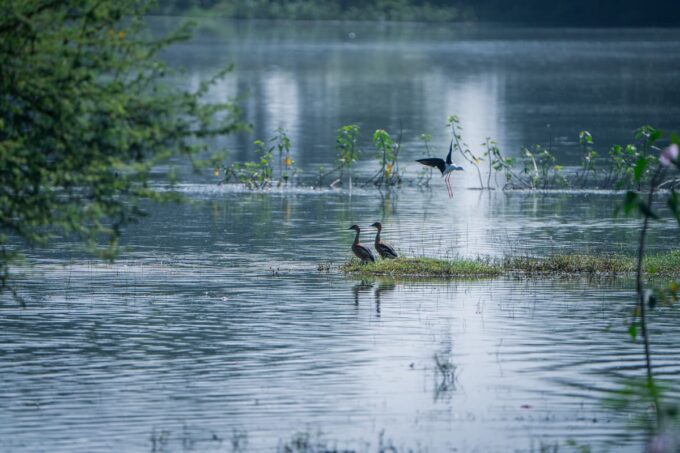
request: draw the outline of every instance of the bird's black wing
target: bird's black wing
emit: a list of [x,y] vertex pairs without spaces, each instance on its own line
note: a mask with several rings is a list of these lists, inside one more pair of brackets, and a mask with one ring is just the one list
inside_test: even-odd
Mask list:
[[386,243],[382,242],[379,243],[375,245],[375,246],[381,257],[391,259],[397,258],[399,256],[398,255],[392,246]]
[[416,161],[424,165],[432,167],[437,167],[442,173],[443,174],[446,168],[446,165],[443,159],[439,158],[427,158],[423,159],[420,159]]
[[363,261],[366,262],[366,261],[375,262],[375,259],[370,249],[362,244],[354,244],[352,247],[354,254]]
[[450,145],[450,146],[446,159],[446,163],[447,165],[451,165],[452,163],[452,159],[451,159],[453,147],[452,148],[453,143],[453,139],[452,138]]

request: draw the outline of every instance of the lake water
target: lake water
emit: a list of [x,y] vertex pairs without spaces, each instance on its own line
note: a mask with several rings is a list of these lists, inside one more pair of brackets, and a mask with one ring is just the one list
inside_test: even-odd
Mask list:
[[[644,376],[641,345],[631,342],[626,331],[634,299],[633,282],[626,279],[499,279],[407,282],[386,279],[362,280],[344,276],[334,267],[350,258],[351,223],[384,222],[384,235],[403,255],[440,257],[518,254],[542,255],[559,251],[632,252],[640,228],[637,219],[614,217],[613,208],[622,194],[603,192],[482,192],[471,189],[475,178],[470,170],[453,179],[455,197],[450,201],[438,176],[429,190],[407,186],[396,192],[292,189],[251,192],[234,185],[218,185],[213,173],[189,177],[180,188],[194,203],[150,208],[151,216],[126,230],[126,250],[115,264],[98,263],[62,244],[28,253],[33,266],[17,278],[28,305],[24,309],[3,298],[0,320],[0,452],[84,452],[267,451],[343,449],[382,451],[537,451],[558,445],[563,452],[587,444],[594,451],[642,451],[646,434],[634,421],[646,408],[618,412],[603,403],[626,379]],[[296,160],[306,173],[334,158],[334,132],[340,125],[357,121],[362,127],[366,149],[372,129],[403,130],[404,156],[418,158],[417,134],[430,131],[437,149],[447,149],[446,115],[459,114],[472,145],[491,134],[510,155],[524,145],[551,141],[562,159],[577,161],[577,131],[587,127],[603,147],[630,139],[632,129],[646,122],[670,129],[679,112],[680,32],[655,30],[540,30],[405,24],[222,22],[210,19],[194,40],[166,54],[171,62],[186,65],[190,85],[230,61],[237,67],[213,95],[224,96],[249,91],[243,107],[255,134],[227,140],[234,158],[250,156],[253,137],[267,137],[279,125],[289,129]],[[659,376],[671,383],[678,378],[679,309],[663,307],[651,316],[654,363]],[[678,226],[665,222],[654,224],[649,247],[661,251],[677,243]],[[172,20],[156,19],[153,26],[163,30]],[[333,262],[331,272],[319,271],[318,264]]]

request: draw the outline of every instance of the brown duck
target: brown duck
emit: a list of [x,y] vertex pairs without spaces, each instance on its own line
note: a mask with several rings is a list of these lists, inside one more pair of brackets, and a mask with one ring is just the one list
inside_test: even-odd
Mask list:
[[380,222],[375,222],[370,226],[377,228],[377,233],[375,239],[374,245],[376,250],[383,259],[394,259],[398,257],[398,255],[392,246],[386,243],[382,242],[380,238],[382,226]]
[[375,262],[375,258],[369,248],[359,243],[360,230],[359,226],[355,224],[348,229],[356,231],[356,235],[354,241],[352,245],[352,250],[355,255],[362,261],[362,265],[368,262]]

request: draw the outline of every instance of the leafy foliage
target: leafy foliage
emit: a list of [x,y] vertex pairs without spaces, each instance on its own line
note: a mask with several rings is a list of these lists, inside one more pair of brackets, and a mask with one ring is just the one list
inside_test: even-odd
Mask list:
[[373,142],[376,149],[376,157],[381,167],[380,171],[374,181],[375,185],[380,186],[384,185],[391,186],[397,185],[401,183],[401,177],[398,166],[398,158],[400,146],[399,142],[395,143],[387,131],[379,129],[374,132],[373,138]]
[[462,127],[459,118],[454,115],[450,115],[447,120],[447,127],[451,128],[454,141],[454,147],[466,161],[475,167],[479,180],[480,187],[481,189],[485,188],[482,178],[480,167],[481,159],[472,152],[470,148],[466,143],[462,142]]
[[359,157],[361,152],[357,144],[359,136],[359,126],[355,125],[347,125],[337,129],[336,142],[336,148],[338,152],[338,158],[337,162],[341,172],[341,178],[345,168],[348,172],[349,182],[350,189],[352,185],[352,167]]
[[273,172],[272,165],[273,153],[274,147],[260,140],[254,142],[259,159],[242,163],[235,163],[229,166],[224,169],[224,181],[227,182],[234,179],[252,189],[262,189],[271,186]]
[[[287,185],[300,175],[291,154],[291,142],[284,128],[278,128],[272,137],[265,141],[257,139],[253,142],[257,158],[251,161],[237,162],[223,167],[224,175],[222,182],[228,182],[235,180],[250,189],[259,190],[271,187],[274,177],[274,153],[277,152],[278,170],[278,179],[277,186]],[[219,176],[219,167],[214,173]]]
[[[651,221],[661,219],[653,209],[654,197],[665,172],[670,169],[680,169],[677,143],[672,143],[660,152],[658,158],[650,153],[651,150],[657,150],[656,143],[664,134],[650,126],[644,126],[636,131],[636,139],[640,140],[643,152],[637,156],[633,170],[634,181],[639,187],[646,173],[651,175],[645,199],[633,191],[627,191],[623,200],[622,207],[626,214],[635,213],[640,215],[642,222],[638,244],[638,254],[636,266],[636,291],[637,295],[632,317],[628,332],[633,341],[637,340],[639,330],[644,349],[646,380],[642,391],[623,392],[621,400],[626,401],[639,397],[650,402],[655,410],[654,430],[659,431],[670,416],[677,417],[677,411],[667,412],[664,408],[659,385],[654,377],[647,314],[647,310],[653,310],[659,303],[670,304],[677,301],[680,286],[677,281],[660,288],[647,288],[642,276],[645,265],[645,253],[647,234],[651,226]],[[675,218],[680,209],[676,192],[672,189],[667,198],[667,205]],[[678,137],[672,136],[670,140],[675,141]],[[657,267],[660,263],[654,263],[651,267]],[[677,255],[676,251],[671,255]]]
[[193,156],[206,149],[202,139],[233,132],[240,127],[235,106],[229,102],[207,104],[201,100],[226,70],[200,85],[196,91],[179,92],[162,80],[170,70],[157,56],[170,43],[189,37],[187,27],[161,39],[148,39],[142,18],[149,5],[145,1],[123,0],[118,2],[90,0],[38,1],[4,0],[0,6],[0,267],[3,288],[7,285],[10,264],[20,256],[20,245],[44,245],[58,236],[69,235],[84,241],[88,248],[104,258],[114,257],[122,227],[142,217],[141,200],[175,200],[178,196],[172,192],[156,190],[148,184],[151,168],[175,155]]

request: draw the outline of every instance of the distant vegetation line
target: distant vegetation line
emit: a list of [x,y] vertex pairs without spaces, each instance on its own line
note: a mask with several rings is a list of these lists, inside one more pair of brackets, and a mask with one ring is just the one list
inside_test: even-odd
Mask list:
[[377,20],[443,22],[461,21],[466,22],[488,22],[534,25],[595,26],[680,26],[680,3],[664,0],[649,0],[643,3],[638,0],[571,0],[567,2],[547,2],[539,0],[517,0],[510,2],[502,0],[357,0],[168,0],[161,3],[156,9],[156,13],[173,14],[215,15],[241,19],[342,20]]
[[462,21],[472,21],[476,19],[471,8],[466,5],[439,5],[435,2],[424,2],[412,0],[373,0],[364,2],[352,0],[337,1],[327,0],[293,0],[289,1],[271,0],[177,0],[162,4],[161,12],[169,14],[181,14],[188,13],[196,15],[211,14],[239,19],[276,19],[299,20],[326,20],[419,21],[435,22]]

